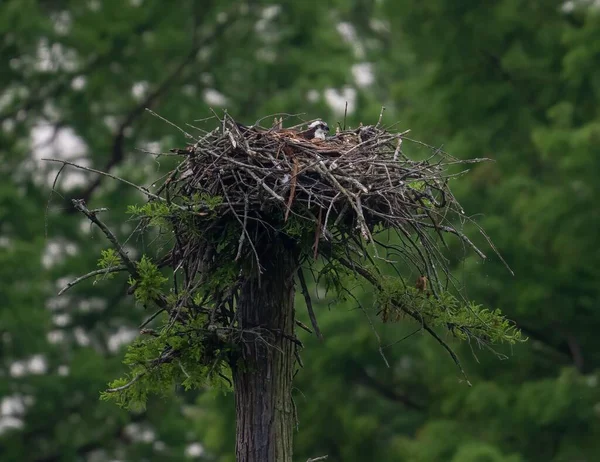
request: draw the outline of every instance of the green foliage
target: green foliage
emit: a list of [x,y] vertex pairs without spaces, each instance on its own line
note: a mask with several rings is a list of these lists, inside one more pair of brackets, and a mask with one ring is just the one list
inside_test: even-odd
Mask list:
[[302,220],[292,215],[287,221],[284,226],[282,230],[286,234],[291,237],[306,241],[307,237],[312,236],[314,241],[314,236],[315,232],[314,227],[312,223],[307,223],[306,220]]
[[[221,390],[226,386],[222,379],[226,373],[225,365],[226,353],[231,350],[226,337],[217,335],[204,329],[206,321],[205,317],[200,317],[183,328],[178,324],[169,323],[162,327],[159,332],[154,331],[147,337],[138,339],[129,346],[125,355],[124,362],[131,370],[126,376],[115,380],[109,384],[109,389],[101,394],[102,400],[109,400],[126,409],[144,409],[149,396],[154,395],[165,397],[171,396],[179,385],[186,391],[195,390],[205,386],[214,386]],[[211,351],[207,351],[207,345],[210,345]]]
[[148,219],[149,225],[157,227],[164,227],[169,225],[168,219],[172,217],[176,211],[175,207],[171,206],[165,202],[159,201],[150,201],[141,206],[135,205],[129,205],[127,209],[127,213],[135,217],[139,218],[143,217]]
[[352,283],[356,278],[348,269],[336,260],[334,259],[322,265],[317,274],[316,284],[322,284],[326,293],[332,293],[336,302],[342,302],[347,300],[351,292],[349,290]]
[[382,284],[382,290],[378,291],[376,295],[377,304],[380,308],[381,317],[384,322],[390,320],[398,321],[404,318],[408,311],[413,313],[435,327],[441,327],[446,329],[460,340],[476,340],[485,344],[506,343],[513,344],[524,340],[520,331],[515,324],[507,319],[498,309],[492,310],[487,309],[473,302],[463,302],[449,292],[444,292],[437,298],[430,293],[424,292],[412,287],[407,287],[404,282],[395,278],[386,278]]
[[136,263],[137,272],[139,277],[137,279],[130,277],[128,282],[131,287],[135,287],[134,295],[137,301],[145,305],[154,301],[162,295],[162,287],[169,279],[162,274],[156,265],[152,262],[150,258],[144,255],[139,262]]
[[190,206],[194,211],[207,210],[213,211],[223,204],[223,197],[218,195],[212,196],[205,193],[193,193],[190,199],[186,198],[186,204]]
[[[121,259],[116,251],[112,248],[108,248],[101,251],[101,256],[98,261],[97,266],[101,269],[108,269],[112,268],[121,264]],[[98,276],[97,275],[96,280],[103,279],[110,279],[114,277],[114,273],[110,273],[106,273]]]

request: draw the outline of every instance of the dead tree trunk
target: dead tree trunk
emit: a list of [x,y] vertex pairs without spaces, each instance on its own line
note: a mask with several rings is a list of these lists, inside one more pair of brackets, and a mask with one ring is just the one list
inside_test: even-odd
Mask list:
[[263,272],[259,277],[255,274],[249,276],[242,286],[237,306],[240,325],[245,330],[240,361],[232,367],[236,405],[236,458],[238,462],[291,462],[294,413],[291,393],[294,362],[294,277],[296,269],[295,259],[290,251],[282,246],[267,253],[262,260]]

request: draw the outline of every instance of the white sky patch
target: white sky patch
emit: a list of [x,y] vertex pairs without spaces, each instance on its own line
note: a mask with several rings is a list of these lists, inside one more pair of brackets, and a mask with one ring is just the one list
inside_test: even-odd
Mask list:
[[[60,121],[60,111],[55,105],[50,102],[46,102],[43,106],[42,113],[45,119],[47,124],[51,125],[56,123]],[[54,126],[52,130],[55,130]]]
[[135,7],[138,7],[142,5],[143,1],[144,0],[130,0],[130,4]]
[[218,12],[216,19],[219,24],[222,24],[226,22],[228,18],[228,14],[225,12],[220,12],[219,14]]
[[110,352],[116,353],[122,346],[130,343],[136,338],[138,334],[137,330],[128,328],[120,326],[116,333],[110,336],[108,340],[108,347]]
[[76,91],[80,91],[84,89],[87,83],[87,80],[85,76],[78,76],[74,78],[73,78],[71,82],[71,88]]
[[199,49],[197,54],[197,58],[198,60],[203,62],[207,60],[211,56],[213,49],[212,47],[208,46],[204,46]]
[[22,395],[16,394],[17,395],[8,396],[2,399],[0,406],[0,414],[2,417],[10,415],[11,416],[22,416],[25,412],[26,407],[25,402]]
[[79,229],[82,233],[87,235],[91,234],[93,224],[87,219],[82,219],[79,224]]
[[57,279],[55,282],[56,287],[59,291],[61,289],[68,284],[71,280],[75,279],[75,277],[67,276],[66,277],[62,277]]
[[137,423],[130,423],[124,428],[124,432],[131,440],[136,441],[149,443],[154,441],[156,438],[156,433],[150,428],[146,425],[142,425]]
[[226,105],[228,101],[226,97],[221,93],[214,89],[206,89],[203,93],[203,98],[206,103],[211,106],[217,106],[222,107]]
[[311,103],[316,103],[320,98],[320,94],[317,90],[313,89],[312,89],[308,91],[306,95],[307,100]]
[[585,8],[594,9],[600,9],[600,0],[573,0],[571,1],[567,1],[562,4],[560,9],[564,13],[569,13],[573,12],[576,8],[580,8],[585,9]]
[[80,301],[78,305],[79,311],[84,313],[93,312],[100,312],[105,310],[108,302],[104,299],[97,297],[89,297]]
[[88,335],[82,327],[78,326],[73,331],[77,344],[81,346],[89,346],[91,342],[90,336]]
[[[71,127],[58,128],[48,123],[40,123],[32,128],[30,135],[34,164],[30,168],[34,169],[34,180],[39,183],[44,183],[51,186],[61,165],[54,163],[45,163],[41,164],[48,169],[38,169],[42,158],[50,158],[64,160],[74,160],[78,164],[85,167],[91,165],[88,157],[88,147],[82,138],[77,135]],[[83,171],[72,168],[66,168],[62,173],[57,186],[64,190],[69,190],[75,187],[82,186],[87,183],[87,176]],[[52,108],[48,107],[47,110],[51,112]]]
[[0,111],[1,111],[8,107],[13,101],[16,95],[17,94],[13,91],[8,89],[0,93]]
[[390,30],[389,23],[386,21],[379,19],[375,18],[371,18],[369,21],[369,25],[372,30],[379,33],[385,32],[389,32]]
[[87,4],[88,4],[88,7],[91,11],[96,12],[100,10],[102,6],[102,2],[99,0],[89,0]]
[[37,374],[35,375],[44,374],[47,370],[47,363],[43,355],[39,354],[31,356],[28,360],[13,361],[10,366],[9,372],[11,376],[16,378],[25,376],[27,374]]
[[62,262],[66,256],[73,256],[77,254],[78,250],[77,246],[73,243],[57,239],[52,240],[48,240],[43,253],[41,261],[43,266],[48,269],[57,264]]
[[344,115],[346,103],[348,104],[348,113],[351,114],[355,111],[357,94],[355,89],[351,87],[345,87],[341,89],[327,88],[324,93],[325,99],[330,108],[338,115]]
[[117,117],[112,115],[108,115],[104,116],[103,121],[104,125],[108,127],[112,132],[116,132],[117,129],[119,125]]
[[60,313],[53,316],[53,323],[58,327],[63,327],[67,326],[70,322],[71,320],[71,316],[67,313]]
[[39,40],[36,56],[35,58],[29,57],[28,60],[32,59],[34,68],[40,72],[54,73],[61,71],[73,72],[77,70],[78,66],[78,57],[75,49],[66,49],[62,44],[58,43],[50,44],[45,37]]
[[6,417],[0,417],[0,436],[7,431],[12,429],[16,430],[17,429],[21,429],[25,426],[23,420],[15,417],[8,416]]
[[[71,302],[70,297],[64,295],[59,297],[52,297],[46,300],[45,307],[51,311],[54,311],[67,308]],[[65,285],[61,285],[56,288],[61,289]]]
[[143,150],[158,154],[161,153],[161,143],[157,141],[149,141],[151,142],[146,142],[143,146]]
[[187,446],[185,450],[185,454],[188,458],[189,457],[197,458],[203,455],[205,451],[203,447],[200,443],[192,443]]
[[31,357],[28,363],[28,369],[30,373],[38,375],[43,374],[47,371],[47,362],[44,356],[40,354]]
[[56,329],[58,330],[53,330],[48,332],[46,336],[47,339],[50,344],[57,344],[65,342],[66,336],[64,332],[65,331],[60,330]]
[[280,12],[281,10],[281,6],[279,5],[271,5],[266,7],[265,7],[262,12],[262,19],[267,20],[269,21],[274,19]]
[[70,370],[68,366],[66,365],[60,365],[57,371],[59,376],[66,376],[69,374]]
[[132,87],[131,91],[133,96],[137,101],[141,101],[147,94],[149,89],[149,83],[146,81],[139,81],[141,82],[136,82]]
[[123,250],[124,249],[126,254],[133,260],[137,260],[139,257],[140,252],[135,248],[131,246],[127,245],[123,246]]
[[9,374],[13,377],[17,378],[22,377],[26,374],[27,370],[26,363],[22,361],[14,361],[10,366],[9,370]]
[[262,12],[261,17],[255,24],[255,29],[258,34],[266,41],[271,42],[275,40],[279,35],[277,30],[272,27],[273,20],[278,16],[281,10],[281,5],[271,5],[263,8]]
[[72,19],[70,13],[67,11],[63,11],[54,14],[51,16],[52,22],[53,20],[55,32],[59,35],[63,36],[68,34],[71,30],[72,24]]
[[20,394],[15,394],[13,395],[4,397],[0,402],[0,434],[1,434],[10,429],[18,429],[22,428],[24,423],[22,419],[28,406],[29,408],[34,402],[34,398],[31,396],[24,396]]
[[162,441],[158,440],[153,443],[153,449],[156,451],[160,452],[165,450],[166,448],[166,444]]
[[346,43],[352,46],[355,57],[361,59],[364,57],[365,53],[364,49],[359,40],[354,27],[351,23],[347,22],[341,22],[337,24],[336,28],[338,32]]
[[52,124],[44,123],[40,123],[32,128],[30,138],[31,138],[33,154],[36,160],[46,157],[52,157],[66,160],[80,158],[86,155],[88,151],[87,146],[83,139],[76,134],[72,128],[68,127],[56,129]]
[[374,81],[374,75],[371,63],[360,63],[353,65],[351,71],[353,75],[355,81],[358,87],[362,87],[362,88],[370,86]]
[[15,127],[15,121],[12,119],[5,119],[2,123],[2,130],[6,133],[12,133]]

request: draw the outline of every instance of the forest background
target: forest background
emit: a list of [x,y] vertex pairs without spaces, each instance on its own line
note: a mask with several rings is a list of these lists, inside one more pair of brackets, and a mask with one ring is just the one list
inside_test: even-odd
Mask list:
[[[518,324],[530,341],[496,353],[450,341],[460,355],[473,387],[467,386],[455,366],[434,340],[419,332],[386,349],[390,369],[382,361],[375,336],[355,302],[323,298],[315,308],[326,341],[302,335],[304,368],[297,374],[294,394],[299,418],[294,450],[297,461],[328,453],[330,461],[418,461],[491,462],[600,460],[600,335],[600,241],[600,6],[594,1],[357,0],[299,1],[3,0],[0,9],[0,461],[234,461],[234,421],[233,395],[222,390],[174,391],[166,397],[151,397],[146,410],[129,413],[98,398],[110,380],[122,375],[124,349],[137,335],[136,327],[148,314],[125,295],[126,280],[87,282],[58,298],[57,293],[68,281],[94,267],[107,241],[69,206],[68,198],[85,198],[92,207],[108,207],[107,223],[121,223],[128,205],[142,202],[140,194],[122,184],[84,172],[66,171],[50,195],[57,168],[40,159],[54,156],[150,185],[172,160],[153,155],[186,144],[180,132],[144,110],[149,108],[181,127],[224,109],[245,124],[277,111],[325,119],[332,126],[343,119],[347,102],[349,125],[374,123],[385,105],[384,121],[460,158],[487,157],[493,161],[477,165],[452,185],[466,212],[486,230],[516,275],[512,276],[496,257],[483,263],[457,248],[454,271],[467,297],[502,311]],[[375,325],[384,344],[395,343],[415,330],[415,324]],[[117,231],[124,240],[135,231],[125,222]],[[146,245],[133,235],[132,250]]]

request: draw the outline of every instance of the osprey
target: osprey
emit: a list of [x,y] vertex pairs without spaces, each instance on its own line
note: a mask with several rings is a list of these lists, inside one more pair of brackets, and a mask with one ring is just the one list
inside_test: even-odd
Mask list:
[[316,139],[322,140],[326,139],[328,133],[330,129],[328,125],[324,122],[320,120],[316,120],[309,125],[307,130],[298,133],[298,135],[304,138],[309,140]]
[[[294,138],[297,137],[309,140],[325,140],[329,131],[329,126],[324,122],[320,120],[317,120],[308,125],[307,130],[301,131],[294,129],[284,129],[282,126],[282,119],[277,120],[276,118],[274,126],[271,130],[266,131],[267,133],[270,131],[275,129],[275,133]],[[258,129],[253,126],[249,127],[239,123],[235,122],[238,129],[242,134],[249,131],[255,131]],[[266,133],[263,129],[257,133]]]

